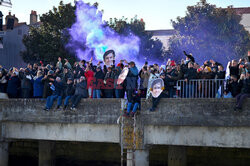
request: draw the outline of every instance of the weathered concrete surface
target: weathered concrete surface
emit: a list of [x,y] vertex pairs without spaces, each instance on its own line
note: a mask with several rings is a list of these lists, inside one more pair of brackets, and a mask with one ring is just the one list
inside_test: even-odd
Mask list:
[[119,125],[95,124],[75,124],[53,123],[32,123],[10,122],[6,122],[5,125],[6,131],[5,129],[4,138],[7,139],[24,139],[47,140],[70,141],[96,142],[119,143]]
[[242,112],[234,112],[233,107],[234,109],[235,103],[235,99],[161,99],[159,106],[155,112],[149,112],[147,108],[150,108],[151,104],[150,102],[145,102],[145,100],[142,101],[142,111],[141,115],[144,120],[144,124],[148,125],[163,126],[213,126],[217,127],[218,126],[229,127],[246,126],[250,127],[250,99],[247,99],[244,103]]
[[[149,112],[148,110],[150,107],[151,103],[142,101],[142,109],[139,117],[142,118],[145,125],[166,126],[226,126],[224,127],[250,126],[250,98],[244,103],[242,112],[234,112],[233,108],[235,104],[235,99],[162,99],[156,112]],[[46,101],[31,99],[17,99],[1,100],[0,98],[0,115],[2,111],[2,121],[28,122],[43,123],[79,123],[102,124],[116,124],[117,119],[120,115],[121,103],[121,99],[86,99],[81,101],[78,111],[51,111],[47,112],[43,110]]]
[[155,145],[155,144],[162,145],[176,145],[198,146],[221,147],[229,147],[246,148],[250,148],[250,127],[205,127],[183,126],[146,126],[144,130],[145,137],[144,138],[146,144],[150,144]]
[[[174,145],[197,146],[227,147],[250,148],[250,98],[245,102],[242,112],[234,112],[233,107],[235,104],[235,99],[162,99],[156,112],[149,112],[150,104],[142,100],[142,109],[139,115],[140,123],[140,132],[144,139],[141,141],[145,145]],[[45,101],[35,100],[9,99],[11,100],[0,100],[0,117],[2,115],[2,127],[3,131],[0,135],[5,139],[30,139],[74,141],[103,142],[118,143],[120,139],[119,131],[120,127],[117,123],[117,119],[121,114],[121,99],[86,99],[81,101],[78,111],[60,111],[54,110],[47,112],[43,110]]]
[[0,99],[8,99],[8,95],[5,93],[0,93]]
[[145,149],[141,150],[137,150],[134,152],[135,158],[135,166],[149,166],[149,151],[148,149]]
[[99,100],[87,99],[82,100],[78,107],[78,111],[71,111],[69,110],[65,111],[51,110],[47,112],[42,109],[45,107],[45,100],[33,99],[11,99],[9,100],[0,100],[0,112],[3,112],[2,121],[26,122],[43,123],[77,123],[100,124],[116,124],[116,121],[120,114],[121,103],[119,102],[122,100],[112,99],[103,99]]

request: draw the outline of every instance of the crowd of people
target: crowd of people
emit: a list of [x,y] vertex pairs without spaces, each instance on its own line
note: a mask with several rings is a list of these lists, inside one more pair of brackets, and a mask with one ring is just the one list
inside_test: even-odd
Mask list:
[[[186,58],[179,63],[169,59],[166,64],[161,65],[157,64],[150,65],[146,62],[139,70],[135,62],[128,62],[125,60],[120,60],[119,63],[115,63],[115,51],[109,50],[103,55],[103,60],[94,64],[91,59],[88,61],[82,60],[71,65],[67,59],[62,60],[59,56],[57,65],[45,64],[42,62],[32,64],[28,64],[26,68],[22,68],[18,69],[14,67],[8,70],[0,65],[0,92],[8,94],[9,98],[42,98],[46,99],[46,103],[45,110],[50,110],[57,99],[57,109],[61,108],[65,109],[69,108],[75,110],[81,98],[127,98],[128,102],[126,115],[134,115],[140,104],[140,98],[151,98],[152,82],[157,78],[161,78],[164,82],[164,89],[162,93],[157,99],[153,97],[153,102],[151,111],[155,111],[160,98],[171,98],[176,97],[176,82],[184,79],[187,85],[191,79],[226,79],[226,67],[219,63],[212,60],[206,61],[202,64],[196,63],[192,54],[188,54],[184,51]],[[250,97],[250,55],[249,57],[238,60],[232,60],[228,66],[229,73],[225,90],[222,96],[227,97],[234,97],[238,100],[235,109],[241,109],[244,98]],[[117,81],[124,68],[128,68],[128,73],[119,85]]]

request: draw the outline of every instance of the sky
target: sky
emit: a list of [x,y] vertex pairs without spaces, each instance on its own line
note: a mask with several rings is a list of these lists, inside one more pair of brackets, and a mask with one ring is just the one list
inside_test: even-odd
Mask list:
[[[100,10],[104,10],[104,14],[103,16],[104,20],[108,20],[115,17],[118,18],[125,17],[130,19],[137,15],[137,18],[142,18],[146,23],[146,30],[172,29],[171,20],[175,20],[179,16],[183,17],[185,14],[187,6],[191,6],[196,4],[200,0],[86,0],[83,2],[89,2],[92,4],[98,1]],[[39,16],[47,12],[55,6],[59,5],[60,0],[11,0],[12,4],[12,8],[8,8],[0,5],[0,9],[5,17],[10,10],[11,13],[16,15],[20,22],[27,22],[29,25],[29,16],[32,10],[36,10]],[[214,4],[218,7],[226,7],[232,5],[235,7],[250,7],[250,0],[207,0],[208,3]],[[63,0],[64,3],[74,2],[74,0]]]

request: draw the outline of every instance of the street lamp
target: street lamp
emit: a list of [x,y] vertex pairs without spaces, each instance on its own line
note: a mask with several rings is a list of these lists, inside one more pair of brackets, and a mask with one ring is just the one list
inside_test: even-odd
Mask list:
[[3,22],[3,15],[1,11],[0,12],[0,31],[3,31],[3,24],[2,26]]
[[11,9],[12,5],[11,0],[0,0],[0,5],[3,6],[10,7]]

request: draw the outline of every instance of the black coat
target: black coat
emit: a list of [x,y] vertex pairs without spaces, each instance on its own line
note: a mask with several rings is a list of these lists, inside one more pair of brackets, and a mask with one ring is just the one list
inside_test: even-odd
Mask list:
[[235,66],[237,67],[230,67],[232,66],[229,67],[230,71],[230,76],[234,75],[238,77],[239,79],[239,65]]
[[103,81],[105,76],[102,70],[100,70],[100,71],[95,73],[94,78],[94,82],[93,83],[94,89],[101,89],[101,86],[99,86],[103,84]]
[[165,89],[169,88],[167,87],[172,87],[176,85],[176,80],[173,79],[167,76],[169,75],[173,77],[177,77],[177,75],[176,70],[172,70],[172,71],[166,73],[165,76],[164,82],[165,86]]
[[249,79],[240,80],[239,85],[241,88],[241,93],[243,93],[250,94],[250,79],[248,78]]
[[42,80],[43,85],[44,83],[43,94],[43,98],[46,98],[52,94],[52,89],[51,91],[50,87],[49,83],[52,82],[54,82],[49,80],[51,78],[56,79],[51,75],[50,74],[47,78]]
[[[21,88],[24,89],[32,89],[33,85],[32,85],[32,75],[28,73],[23,72],[19,72],[19,77],[21,80]],[[30,76],[31,78],[31,79],[28,79],[27,76]]]
[[88,96],[87,83],[86,79],[85,81],[80,82],[76,84],[75,93],[75,95],[81,95],[84,97],[82,98],[87,98]]
[[66,96],[73,96],[75,92],[75,86],[74,88],[73,83],[69,84],[68,85],[67,83],[65,92]]
[[241,91],[241,87],[239,83],[237,82],[239,81],[235,81],[231,82],[228,82],[228,85],[227,86],[229,93],[230,91],[233,97],[237,96],[240,92]]
[[225,79],[225,71],[218,71],[216,74],[216,78],[219,79]]
[[53,91],[53,95],[63,96],[63,92],[64,88],[63,83],[61,82],[54,81],[53,84],[55,86],[55,90]]
[[133,74],[133,73],[130,68],[126,79],[126,89],[128,90],[132,90],[137,89],[138,85],[137,83],[138,79],[138,72],[137,75]]
[[20,78],[19,80],[18,76],[12,76],[14,77],[10,77],[8,81],[7,89],[7,93],[13,96],[16,96],[16,98],[18,94],[18,90],[20,89]]
[[188,79],[189,80],[198,78],[197,77],[197,73],[196,69],[192,68],[188,68],[184,74],[184,79]]

